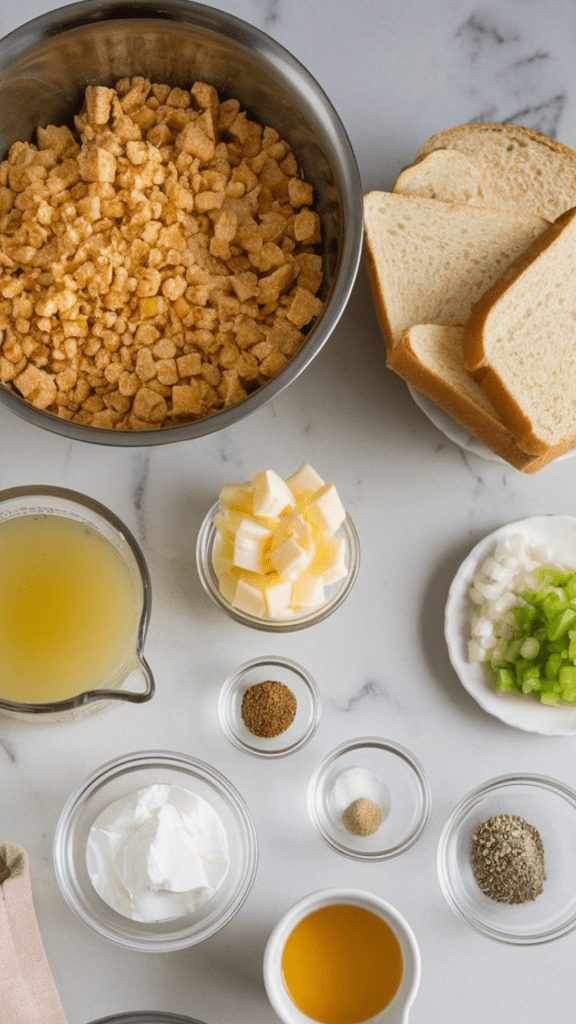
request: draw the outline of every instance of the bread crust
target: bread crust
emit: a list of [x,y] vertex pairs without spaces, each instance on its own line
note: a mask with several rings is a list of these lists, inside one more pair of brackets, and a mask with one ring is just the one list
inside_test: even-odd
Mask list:
[[[403,335],[399,344],[389,353],[387,363],[392,370],[436,404],[475,437],[515,468],[529,474],[537,472],[554,456],[547,453],[544,457],[535,457],[520,448],[513,435],[500,420],[497,413],[479,399],[475,400],[472,394],[457,390],[442,374],[422,362],[412,345],[412,327]],[[459,345],[464,327],[450,329],[454,334],[454,343]],[[413,329],[418,330],[422,325],[418,325]]]
[[485,348],[485,334],[489,326],[489,319],[498,314],[498,304],[520,278],[524,271],[543,255],[549,252],[564,229],[576,219],[576,206],[564,213],[540,235],[473,307],[464,331],[463,350],[465,367],[479,384],[504,423],[517,439],[518,443],[522,449],[534,455],[544,455],[553,450],[556,457],[576,445],[576,418],[573,433],[558,446],[550,446],[537,433],[530,417],[524,410],[520,396],[513,394],[502,380],[496,368],[491,364],[490,355]]
[[418,151],[415,160],[419,161],[438,149],[455,149],[475,160],[493,179],[504,199],[506,208],[519,209],[538,214],[550,221],[576,204],[576,151],[548,136],[520,125],[489,123],[463,125],[434,134]]
[[524,141],[529,140],[544,146],[576,162],[576,151],[562,143],[539,132],[520,125],[494,122],[482,122],[480,123],[471,123],[444,130],[431,136],[417,152],[415,156],[415,161],[420,160],[434,149],[443,148],[442,143],[449,142],[460,134],[491,131],[510,135]]

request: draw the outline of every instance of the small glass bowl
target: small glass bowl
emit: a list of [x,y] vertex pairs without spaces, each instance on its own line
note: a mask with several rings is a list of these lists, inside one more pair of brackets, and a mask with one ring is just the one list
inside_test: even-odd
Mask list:
[[196,1018],[185,1017],[178,1014],[150,1011],[136,1011],[124,1013],[116,1014],[93,1021],[92,1024],[204,1024]]
[[[415,843],[421,835],[429,819],[431,808],[431,795],[428,781],[421,765],[411,753],[399,744],[376,737],[364,737],[341,744],[327,755],[316,768],[308,786],[308,809],[310,817],[323,839],[340,854],[359,860],[374,861],[390,858],[401,854]],[[381,808],[382,821],[378,829],[370,835],[357,835],[347,829],[342,821],[342,814],[353,800],[365,797],[371,800]]]
[[197,568],[202,586],[214,603],[236,621],[256,629],[281,633],[302,629],[322,621],[334,612],[344,601],[350,592],[357,577],[360,563],[360,551],[358,534],[352,521],[348,515],[337,534],[344,537],[346,547],[346,562],[348,569],[346,577],[327,588],[328,597],[324,603],[306,613],[285,619],[267,619],[252,615],[232,606],[220,593],[218,577],[214,568],[212,555],[214,542],[217,535],[214,520],[220,506],[217,501],[208,512],[199,530],[196,549]]
[[[439,840],[437,864],[441,888],[452,911],[480,933],[495,940],[521,945],[545,943],[562,937],[576,928],[576,887],[574,883],[574,852],[576,848],[576,791],[554,779],[532,774],[500,776],[490,780],[473,790],[460,801],[446,821]],[[535,899],[518,905],[501,903],[485,895],[478,886],[473,870],[471,855],[472,836],[478,827],[490,817],[501,813],[521,816],[539,831],[543,844],[546,877],[543,890]]]
[[[230,782],[210,765],[183,754],[165,751],[143,751],[125,755],[106,763],[90,775],[69,798],[63,809],[55,831],[54,848],[55,873],[62,894],[70,909],[86,924],[99,934],[125,948],[141,951],[166,952],[188,947],[204,940],[227,924],[242,906],[254,882],[258,859],[256,831],[249,811],[243,799]],[[97,893],[90,880],[86,860],[87,840],[92,823],[107,806],[142,787],[159,782],[188,789],[209,802],[223,823],[231,852],[230,867],[222,885],[210,900],[194,913],[165,921],[150,923],[134,921],[111,908]]]
[[[218,709],[221,726],[229,740],[239,748],[258,757],[270,758],[286,756],[303,747],[316,731],[319,723],[321,707],[319,689],[313,677],[299,664],[281,657],[262,657],[244,663],[228,677],[220,693]],[[294,720],[284,732],[274,737],[259,737],[250,732],[242,720],[241,707],[243,696],[248,687],[267,680],[275,680],[285,684],[294,693],[297,703]]]

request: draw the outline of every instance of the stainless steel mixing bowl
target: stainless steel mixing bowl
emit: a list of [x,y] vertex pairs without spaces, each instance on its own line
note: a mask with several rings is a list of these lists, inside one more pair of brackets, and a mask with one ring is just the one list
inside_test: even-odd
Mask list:
[[233,424],[274,398],[306,368],[328,339],[345,308],[357,271],[362,249],[362,191],[354,153],[338,115],[316,80],[286,49],[264,33],[233,16],[188,0],[134,0],[130,3],[86,0],[52,11],[24,25],[0,41],[0,160],[14,141],[32,139],[37,125],[67,123],[80,107],[85,87],[90,83],[111,85],[123,76],[142,75],[159,82],[185,86],[198,79],[213,84],[221,94],[233,96],[260,121],[275,128],[291,145],[306,178],[314,186],[321,223],[325,270],[322,292],[323,310],[299,351],[276,377],[235,406],[189,424],[146,431],[114,431],[72,423],[30,405],[7,385],[0,385],[0,403],[37,426],[77,440],[120,446],[154,445],[198,437]]

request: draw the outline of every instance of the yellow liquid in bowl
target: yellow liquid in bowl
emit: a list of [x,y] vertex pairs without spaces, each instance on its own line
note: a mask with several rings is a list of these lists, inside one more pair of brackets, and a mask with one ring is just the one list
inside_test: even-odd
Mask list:
[[394,998],[402,980],[403,960],[399,940],[390,926],[374,913],[356,905],[336,904],[319,908],[299,922],[289,936],[283,950],[281,963],[284,982],[291,999],[302,1013],[321,1024],[359,1024],[384,1010]]
[[87,690],[107,686],[119,673],[135,649],[142,604],[129,568],[111,543],[87,524],[56,515],[39,516],[29,515],[0,522],[0,697],[16,702],[47,703],[75,696]]

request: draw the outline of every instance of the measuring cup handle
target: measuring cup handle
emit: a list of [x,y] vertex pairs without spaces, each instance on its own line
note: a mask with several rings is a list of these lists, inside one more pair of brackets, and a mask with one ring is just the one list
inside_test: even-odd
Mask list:
[[141,703],[148,701],[153,695],[155,691],[155,682],[153,674],[148,664],[143,655],[138,654],[136,663],[133,668],[132,672],[138,671],[143,679],[146,687],[142,690],[137,691],[125,689],[102,689],[90,691],[83,695],[83,703],[93,702],[99,700],[114,700]]

